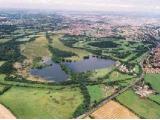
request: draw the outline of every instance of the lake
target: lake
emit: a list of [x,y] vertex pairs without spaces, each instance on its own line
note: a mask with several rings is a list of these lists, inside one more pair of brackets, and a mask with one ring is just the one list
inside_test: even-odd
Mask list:
[[[111,66],[115,64],[115,61],[108,59],[104,59],[96,57],[90,56],[89,57],[89,58],[81,60],[82,61],[70,62],[64,62],[63,64],[65,65],[73,71],[77,73],[89,71],[92,71],[96,69],[106,68]],[[59,64],[57,63],[55,63],[50,60],[48,61],[47,61],[49,64],[53,64],[47,67],[45,67],[41,69],[31,69],[31,71],[30,71],[32,75],[38,76],[50,81],[60,82],[65,81],[67,80],[68,76],[61,68]]]
[[59,82],[66,81],[68,77],[68,75],[62,70],[60,65],[56,63],[52,62],[52,65],[51,66],[45,67],[41,69],[31,69],[30,72],[32,75],[38,76],[43,78],[49,81]]

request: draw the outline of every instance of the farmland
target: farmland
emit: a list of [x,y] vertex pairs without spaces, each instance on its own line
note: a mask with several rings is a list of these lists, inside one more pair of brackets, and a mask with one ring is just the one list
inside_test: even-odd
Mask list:
[[118,103],[114,101],[111,101],[107,103],[102,107],[97,110],[98,111],[93,112],[90,116],[95,119],[126,119],[124,118],[131,119],[138,119],[138,117],[133,113],[126,108],[121,105]]
[[160,106],[160,105],[159,105],[154,102],[147,99],[140,98],[139,96],[135,94],[132,90],[129,90],[127,91],[116,98],[117,101],[120,102],[120,103],[128,108],[138,115],[140,116],[138,117],[145,118],[155,118],[155,119],[160,117],[160,112],[159,114]]
[[[59,90],[53,89],[38,89],[32,88],[16,87],[12,87],[8,92],[3,95],[0,96],[0,103],[4,104],[6,106],[19,118],[64,118],[72,118],[72,115],[79,105],[82,104],[83,98],[78,88],[60,88]],[[30,98],[27,97],[29,96]],[[62,114],[63,112],[63,116]]]
[[98,102],[104,98],[105,98],[106,94],[105,96],[105,92],[102,85],[95,85],[91,86],[87,86],[87,88],[91,98],[91,104],[94,104],[94,102]]
[[145,79],[145,81],[151,85],[153,89],[154,89],[158,92],[160,92],[160,88],[159,83],[160,85],[160,81],[159,77],[160,79],[160,74],[146,74]]

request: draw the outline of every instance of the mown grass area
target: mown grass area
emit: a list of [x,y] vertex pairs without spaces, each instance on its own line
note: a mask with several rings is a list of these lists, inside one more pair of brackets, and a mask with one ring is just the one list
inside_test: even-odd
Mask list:
[[74,48],[69,47],[64,45],[60,40],[61,37],[63,37],[63,35],[53,35],[52,40],[52,45],[51,46],[60,50],[73,53],[77,55],[77,56],[70,57],[67,59],[75,60],[79,60],[83,58],[85,56],[87,56],[91,54],[91,53],[88,52],[82,49]]
[[105,93],[103,89],[103,86],[101,85],[89,85],[91,86],[87,86],[87,87],[90,97],[91,104],[97,103],[98,102],[104,98],[105,98]]
[[114,70],[114,71],[108,74],[108,79],[113,80],[111,81],[115,81],[118,80],[116,81],[120,80],[124,80],[133,78],[133,76],[123,73],[120,72],[116,70]]
[[131,79],[134,77],[131,75],[127,75],[129,74],[122,73],[112,67],[108,68],[98,69],[94,71],[93,71],[90,77],[92,79],[99,79],[108,80],[108,79],[112,81],[116,81],[123,80]]
[[96,80],[95,79],[106,77],[105,76],[114,68],[111,67],[109,68],[95,69],[97,70],[93,71],[90,77],[90,79]]
[[153,119],[154,117],[154,119],[158,118],[156,119],[160,118],[160,105],[159,105],[154,102],[147,99],[141,98],[137,95],[135,94],[133,90],[129,90],[125,92],[118,96],[116,99],[117,100],[122,104],[133,111],[141,117],[144,118]]
[[111,68],[107,68],[96,70],[92,72],[91,71],[90,77],[89,75],[90,80],[97,81],[108,84],[113,85],[120,86],[118,87],[126,86],[136,79],[136,77],[135,76],[120,72],[113,67],[109,67]]
[[27,42],[26,44],[22,44],[21,46],[21,50],[22,54],[28,58],[29,59],[33,59],[37,57],[50,56],[51,56],[51,54],[49,50],[48,49],[48,41],[44,35],[42,33],[42,35],[34,40],[35,41]]
[[32,88],[26,87],[28,88],[22,87],[13,87],[4,94],[0,96],[0,103],[3,104],[11,110],[16,116],[18,118],[43,118],[47,119],[48,118],[70,118],[74,117],[72,116],[75,111],[80,104],[82,104],[83,100],[83,96],[82,96],[79,88],[75,88],[67,87],[59,89],[53,89],[55,90],[49,89],[44,89]]
[[146,82],[150,84],[152,88],[158,92],[160,92],[160,74],[146,74],[144,79],[145,79]]

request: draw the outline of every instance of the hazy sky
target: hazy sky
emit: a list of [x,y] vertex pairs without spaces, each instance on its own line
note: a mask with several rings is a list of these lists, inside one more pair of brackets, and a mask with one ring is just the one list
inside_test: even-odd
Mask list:
[[36,9],[49,9],[68,10],[87,11],[126,11],[138,11],[155,12],[159,12],[160,10],[160,0],[0,0],[0,8],[15,8],[19,9],[23,8]]

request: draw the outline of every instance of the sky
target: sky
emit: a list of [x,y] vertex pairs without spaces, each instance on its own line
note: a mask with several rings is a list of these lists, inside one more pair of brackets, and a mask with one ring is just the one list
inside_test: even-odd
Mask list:
[[9,8],[24,9],[22,8],[29,9],[41,9],[39,10],[47,9],[60,10],[79,11],[126,11],[147,12],[159,12],[160,10],[160,0],[0,0],[0,8]]

